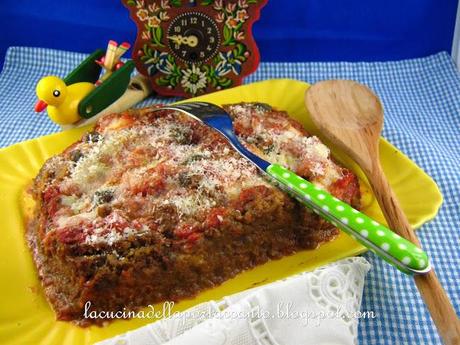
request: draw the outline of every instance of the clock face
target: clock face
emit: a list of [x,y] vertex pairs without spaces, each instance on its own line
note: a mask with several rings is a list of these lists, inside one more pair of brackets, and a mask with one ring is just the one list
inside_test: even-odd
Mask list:
[[186,12],[174,18],[171,22],[167,31],[168,45],[175,57],[187,63],[195,63],[204,62],[215,55],[220,44],[220,35],[215,21],[207,15],[199,12]]
[[240,85],[244,77],[255,71],[259,63],[259,53],[252,34],[252,25],[259,17],[260,10],[269,0],[122,0],[136,24],[138,29],[133,51],[133,59],[139,72],[150,79],[153,90],[160,95],[191,97]]

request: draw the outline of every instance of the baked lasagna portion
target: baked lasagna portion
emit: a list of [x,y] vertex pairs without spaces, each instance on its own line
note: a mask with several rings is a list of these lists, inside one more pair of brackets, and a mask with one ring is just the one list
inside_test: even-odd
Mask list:
[[[84,306],[87,301],[91,301],[91,311],[109,311],[130,310],[165,300],[176,300],[194,295],[202,290],[219,284],[242,271],[263,263],[305,249],[316,249],[321,243],[332,240],[339,231],[275,187],[249,162],[235,151],[218,132],[183,114],[169,110],[155,111],[147,108],[106,116],[99,120],[94,129],[64,151],[46,162],[29,190],[34,210],[28,219],[27,236],[46,295],[60,320],[73,320],[83,325],[104,320],[84,319]],[[331,159],[329,149],[285,113],[259,103],[244,103],[225,106],[233,119],[235,131],[245,146],[268,161],[282,164],[355,207],[359,207],[359,189],[357,177]]]

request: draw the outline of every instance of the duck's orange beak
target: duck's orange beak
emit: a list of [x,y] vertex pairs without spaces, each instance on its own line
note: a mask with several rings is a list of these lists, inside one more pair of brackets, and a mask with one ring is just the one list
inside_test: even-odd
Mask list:
[[48,105],[47,103],[42,100],[38,100],[36,103],[34,108],[35,112],[41,112],[45,110]]

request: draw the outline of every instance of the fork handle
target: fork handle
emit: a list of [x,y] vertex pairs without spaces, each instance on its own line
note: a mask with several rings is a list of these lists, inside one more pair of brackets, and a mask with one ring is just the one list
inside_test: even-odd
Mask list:
[[393,265],[406,274],[421,273],[425,273],[430,270],[430,266],[427,254],[422,250],[411,242],[393,232],[388,228],[355,209],[287,169],[277,164],[271,164],[265,171],[292,194],[302,203],[311,209],[322,217],[341,229],[388,262]]

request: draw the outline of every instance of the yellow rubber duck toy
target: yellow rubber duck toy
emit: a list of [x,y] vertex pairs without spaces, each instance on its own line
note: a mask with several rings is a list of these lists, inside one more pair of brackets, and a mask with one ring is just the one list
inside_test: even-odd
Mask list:
[[81,82],[73,84],[67,86],[63,80],[55,76],[46,76],[39,81],[36,88],[36,93],[39,100],[35,106],[35,112],[41,112],[47,108],[48,115],[52,121],[58,124],[63,125],[75,123],[81,118],[78,112],[78,106],[81,100],[96,88],[94,84],[87,82]]

